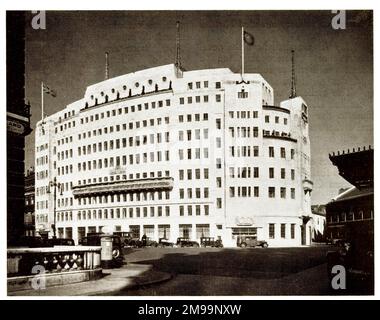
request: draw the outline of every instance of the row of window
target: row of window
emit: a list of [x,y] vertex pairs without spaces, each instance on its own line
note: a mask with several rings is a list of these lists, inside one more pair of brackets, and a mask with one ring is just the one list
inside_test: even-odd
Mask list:
[[[179,99],[179,103],[180,105],[184,105],[185,104],[185,100],[187,103],[188,104],[192,104],[193,102],[197,103],[201,103],[201,96],[197,96],[193,97],[192,96],[188,96],[186,100],[184,97],[180,97]],[[215,102],[221,102],[221,94],[216,94],[215,97]],[[203,102],[205,103],[209,102],[209,96],[207,95],[203,95]]]
[[[259,187],[257,186],[252,187],[250,186],[241,186],[237,187],[231,186],[233,187],[229,187],[229,195],[231,198],[238,197],[259,197]],[[274,187],[268,187],[268,198],[275,198],[276,196],[276,188]],[[286,192],[287,188],[285,187],[280,187],[280,198],[285,199],[286,199],[287,195]],[[295,199],[295,188],[290,188],[290,197],[291,199]],[[253,189],[253,194],[252,192]]]
[[[165,161],[170,161],[169,150],[165,151],[161,151],[153,152],[147,153],[138,154],[125,156],[120,157],[120,156],[101,159],[78,163],[78,171],[88,171],[97,169],[110,168],[115,167],[113,166],[127,165],[127,157],[129,165],[152,162],[150,163]],[[72,165],[65,167],[66,169],[66,175],[68,172],[67,167],[69,167],[70,174],[72,171]],[[62,173],[59,167],[58,170],[58,175],[65,174],[62,169]]]
[[152,127],[156,127],[163,124],[170,124],[169,117],[165,117],[163,118],[151,119],[139,121],[131,122],[129,122],[127,127],[127,123],[125,123],[121,125],[120,124],[108,127],[100,128],[78,134],[78,140],[89,138],[97,136],[102,136],[100,135],[105,134],[123,131],[127,130],[127,128],[131,130],[135,128],[138,129],[142,127],[148,127],[148,126]]
[[[231,138],[251,138],[251,127],[229,127],[229,133]],[[256,127],[252,127],[252,137],[258,137],[259,135],[259,128],[255,126]]]
[[[276,225],[274,223],[270,223],[269,226],[269,239],[275,239],[276,235],[275,228]],[[286,239],[287,235],[287,231],[286,233],[287,228],[287,224],[283,224],[285,223],[281,224],[280,225],[280,236],[282,239]],[[296,224],[290,224],[290,239],[295,239],[295,230]]]
[[[205,187],[202,192],[201,188],[187,188],[186,191],[187,189],[186,196],[187,194],[187,199],[201,199],[203,195],[203,198],[208,199],[209,197],[209,188]],[[185,189],[181,188],[179,190],[179,198],[181,199],[185,199]]]
[[[280,118],[279,116],[275,116],[274,118],[274,122],[275,124],[279,124],[280,122]],[[269,115],[265,115],[265,123],[270,123],[270,117]],[[283,124],[286,125],[288,124],[288,120],[287,118],[283,118]]]
[[[87,155],[94,153],[99,152],[117,149],[144,145],[151,144],[170,143],[170,135],[168,131],[164,133],[159,133],[147,135],[119,139],[112,140],[96,143],[90,144],[86,146],[82,146],[78,147],[78,156]],[[60,158],[58,152],[58,161]]]
[[[199,169],[187,169],[186,171],[182,169],[180,170],[179,171],[179,180],[185,180],[185,172],[186,174],[186,180],[193,180],[193,175],[196,180],[201,179],[201,169],[197,168]],[[204,168],[203,171],[203,179],[209,179],[209,170],[208,168]],[[193,174],[194,171],[194,175]]]
[[157,191],[155,192],[138,192],[126,194],[118,194],[98,196],[88,197],[82,198],[78,198],[78,205],[97,204],[103,204],[112,203],[119,202],[117,203],[130,201],[132,202],[135,201],[137,202],[142,201],[167,200],[171,199],[170,198],[170,191]]
[[[259,167],[229,167],[229,176],[232,178],[259,178]],[[280,178],[282,179],[286,179],[286,169],[281,167],[280,172]],[[268,173],[269,178],[274,178],[275,176],[274,171],[275,173],[275,168],[271,167],[269,169],[269,175]],[[291,180],[295,180],[295,171],[296,170],[292,169],[290,170],[291,174]]]
[[170,206],[151,206],[149,207],[123,208],[109,209],[103,209],[82,211],[78,211],[77,216],[77,220],[106,219],[136,218],[159,217],[165,216],[168,217],[170,216]]
[[[194,83],[193,82],[189,82],[187,85],[188,89],[190,90],[195,89],[208,88],[209,86],[209,81],[205,81],[201,82],[202,81],[198,81]],[[218,89],[222,88],[221,87],[221,82],[216,82],[215,84],[215,88]]]

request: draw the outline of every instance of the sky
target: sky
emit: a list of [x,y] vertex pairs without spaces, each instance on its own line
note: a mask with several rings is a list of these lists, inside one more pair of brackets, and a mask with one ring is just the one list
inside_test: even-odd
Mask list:
[[[104,80],[105,68],[105,51],[109,51],[110,78],[150,67],[174,63],[175,55],[176,20],[181,22],[181,62],[185,69],[190,70],[227,67],[237,73],[241,71],[241,26],[255,37],[255,45],[245,48],[245,73],[260,73],[274,88],[275,106],[289,97],[291,80],[291,50],[295,49],[295,59],[297,94],[307,102],[309,109],[312,178],[314,185],[311,204],[325,204],[338,194],[339,189],[349,186],[329,160],[329,153],[373,145],[373,39],[372,12],[346,11],[346,29],[335,30],[330,23],[335,15],[330,11],[102,11],[46,11],[46,30],[31,28],[32,13],[28,15],[26,26],[26,74],[25,85],[26,99],[30,101],[32,116],[32,129],[41,117],[41,99],[40,86],[41,80],[58,93],[56,98],[45,95],[45,113],[52,114],[62,109],[68,104],[82,98],[87,86]],[[26,138],[26,170],[34,164],[34,132]]]

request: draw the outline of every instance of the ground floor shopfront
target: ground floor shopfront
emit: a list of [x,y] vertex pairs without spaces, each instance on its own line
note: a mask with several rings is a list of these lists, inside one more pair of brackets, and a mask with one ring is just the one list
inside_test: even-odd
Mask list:
[[160,237],[175,243],[179,237],[187,238],[199,242],[201,237],[211,237],[222,240],[225,247],[236,247],[238,238],[246,236],[254,237],[259,240],[263,240],[267,241],[270,247],[288,247],[304,245],[310,245],[312,236],[312,226],[311,221],[304,223],[298,218],[292,218],[274,219],[270,217],[265,219],[260,219],[258,224],[252,225],[230,225],[206,221],[201,221],[194,223],[188,220],[183,223],[166,222],[158,223],[133,223],[127,224],[114,222],[99,224],[99,223],[71,225],[57,225],[57,237],[62,238],[72,238],[77,242],[89,233],[101,232],[105,229],[115,232],[131,232],[133,237],[141,239],[144,234],[151,239],[159,242]]

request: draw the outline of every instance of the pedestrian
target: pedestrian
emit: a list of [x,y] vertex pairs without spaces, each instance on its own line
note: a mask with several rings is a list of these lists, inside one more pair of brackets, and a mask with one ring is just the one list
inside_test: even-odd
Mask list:
[[147,243],[147,238],[145,233],[142,237],[142,243],[143,247],[145,247]]

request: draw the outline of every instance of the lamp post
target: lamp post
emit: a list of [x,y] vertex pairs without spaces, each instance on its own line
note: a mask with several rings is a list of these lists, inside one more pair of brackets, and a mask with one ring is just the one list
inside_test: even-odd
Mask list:
[[48,192],[50,195],[51,191],[50,187],[54,187],[53,198],[53,207],[54,221],[52,226],[53,232],[53,237],[55,240],[56,236],[56,192],[57,186],[60,190],[60,194],[62,197],[62,184],[57,182],[56,177],[54,177],[53,181],[49,181]]

